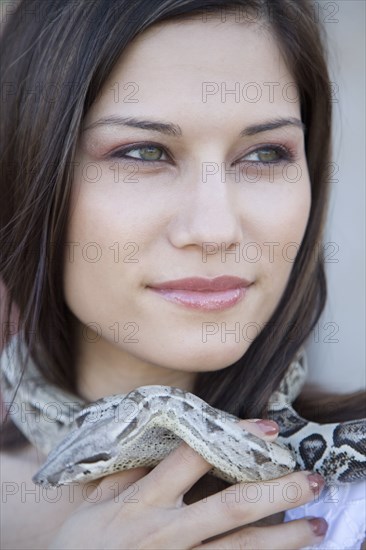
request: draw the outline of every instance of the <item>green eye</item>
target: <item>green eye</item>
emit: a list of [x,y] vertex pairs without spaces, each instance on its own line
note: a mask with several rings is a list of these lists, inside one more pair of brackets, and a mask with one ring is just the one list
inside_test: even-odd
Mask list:
[[277,145],[275,146],[271,146],[263,147],[251,152],[243,158],[244,161],[255,162],[253,163],[274,164],[283,161],[287,161],[292,160],[292,157],[288,150],[281,146]]
[[163,157],[164,153],[163,149],[159,147],[152,145],[147,145],[147,146],[131,148],[127,150],[123,150],[116,153],[115,156],[122,156],[126,158],[130,158],[135,159],[138,161],[154,161],[165,160]]
[[272,162],[278,159],[278,152],[273,149],[263,149],[258,151],[258,156],[261,162]]
[[144,160],[160,160],[160,159],[162,155],[162,150],[157,147],[151,146],[147,146],[149,147],[144,147],[139,149],[140,153],[140,155],[143,159]]

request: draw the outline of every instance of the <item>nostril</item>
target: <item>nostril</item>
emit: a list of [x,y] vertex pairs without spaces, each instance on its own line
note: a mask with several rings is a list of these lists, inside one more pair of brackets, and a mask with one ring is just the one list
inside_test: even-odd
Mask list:
[[91,457],[80,460],[77,462],[75,462],[75,465],[80,464],[88,464],[95,463],[101,461],[107,461],[111,459],[111,455],[109,453],[103,452],[92,456]]

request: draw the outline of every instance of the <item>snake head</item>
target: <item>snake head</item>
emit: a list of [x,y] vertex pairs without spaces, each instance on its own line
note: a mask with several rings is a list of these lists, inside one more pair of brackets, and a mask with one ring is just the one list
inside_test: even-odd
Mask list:
[[132,399],[125,398],[121,400],[123,396],[114,396],[101,399],[82,410],[74,419],[74,427],[66,437],[50,452],[44,465],[33,477],[34,483],[46,486],[59,486],[79,480],[84,481],[97,478],[111,472],[113,468],[112,464],[118,455],[118,443],[122,437],[125,441],[130,433],[136,429],[137,421],[136,417],[139,412],[139,422],[143,421],[143,414],[138,403]]

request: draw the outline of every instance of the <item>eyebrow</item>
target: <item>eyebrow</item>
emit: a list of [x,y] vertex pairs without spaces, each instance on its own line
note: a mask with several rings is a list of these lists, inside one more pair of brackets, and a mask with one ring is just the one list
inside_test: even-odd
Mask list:
[[[172,136],[179,137],[184,135],[180,126],[172,123],[149,120],[145,120],[132,117],[123,117],[119,115],[112,115],[107,117],[103,117],[83,128],[82,133],[101,126],[126,126],[140,129],[153,131]],[[255,135],[259,133],[276,129],[287,126],[294,126],[299,128],[305,133],[306,129],[305,125],[300,119],[293,117],[286,118],[281,117],[257,124],[250,125],[242,130],[239,135],[243,137]]]
[[292,126],[300,128],[305,134],[306,128],[304,123],[299,119],[294,117],[286,118],[280,118],[275,119],[258,124],[256,124],[249,126],[240,132],[240,137],[251,136],[263,132],[268,131],[287,126]]

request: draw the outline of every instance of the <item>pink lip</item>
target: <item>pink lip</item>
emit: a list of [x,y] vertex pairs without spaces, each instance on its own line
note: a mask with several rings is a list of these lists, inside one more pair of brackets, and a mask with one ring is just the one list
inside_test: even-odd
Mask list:
[[164,298],[192,309],[207,310],[221,310],[226,309],[235,305],[245,296],[246,290],[252,283],[242,278],[230,276],[221,276],[213,279],[201,278],[196,277],[170,281],[167,281],[149,286],[150,289],[158,293]]
[[149,286],[156,289],[172,289],[183,290],[206,291],[220,291],[247,287],[252,283],[243,278],[231,276],[221,276],[214,278],[204,278],[196,277],[167,281],[161,283],[150,285]]

